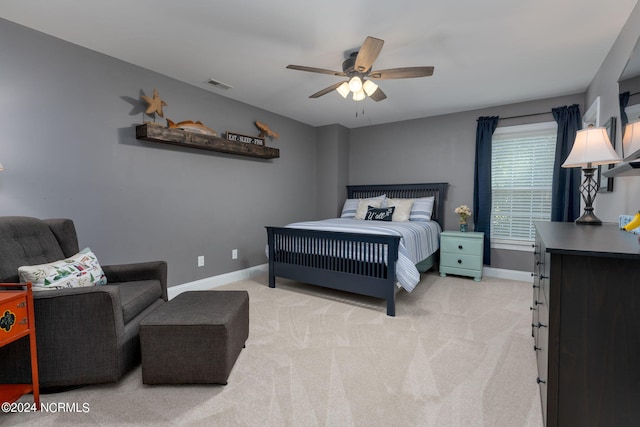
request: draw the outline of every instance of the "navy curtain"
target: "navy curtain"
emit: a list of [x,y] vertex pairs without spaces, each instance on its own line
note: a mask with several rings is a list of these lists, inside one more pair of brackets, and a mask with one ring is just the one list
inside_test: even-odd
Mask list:
[[561,166],[568,156],[573,146],[577,131],[582,128],[581,116],[578,104],[556,108],[552,109],[553,116],[558,125],[555,157],[553,174],[551,216],[551,221],[572,222],[580,216],[580,196],[579,187],[581,183],[581,168],[562,168]]
[[490,235],[491,213],[492,196],[491,191],[491,154],[492,136],[497,126],[499,118],[497,115],[490,117],[481,117],[477,119],[475,165],[474,180],[474,194],[473,207],[474,231],[484,232],[484,264],[490,265]]

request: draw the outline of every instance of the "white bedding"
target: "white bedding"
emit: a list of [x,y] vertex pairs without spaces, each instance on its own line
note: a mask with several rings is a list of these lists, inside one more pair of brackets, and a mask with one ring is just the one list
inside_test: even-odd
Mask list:
[[410,293],[420,280],[420,273],[416,267],[416,265],[437,251],[439,247],[439,237],[441,229],[438,223],[434,221],[407,221],[403,222],[369,221],[341,218],[293,223],[286,226],[290,228],[370,234],[381,234],[401,236],[398,261],[396,267],[396,274],[399,285]]

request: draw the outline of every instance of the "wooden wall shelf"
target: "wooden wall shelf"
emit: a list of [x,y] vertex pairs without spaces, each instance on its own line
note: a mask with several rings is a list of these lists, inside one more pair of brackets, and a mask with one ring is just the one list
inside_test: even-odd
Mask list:
[[164,143],[181,146],[245,156],[267,159],[280,158],[279,149],[255,144],[231,141],[215,136],[200,134],[179,129],[165,127],[161,125],[150,124],[136,125],[136,138],[143,140]]

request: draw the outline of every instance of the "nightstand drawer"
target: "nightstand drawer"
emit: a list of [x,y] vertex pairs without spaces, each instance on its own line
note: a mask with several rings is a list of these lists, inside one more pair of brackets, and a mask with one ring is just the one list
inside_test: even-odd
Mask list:
[[455,268],[461,268],[465,269],[478,270],[482,268],[482,257],[477,255],[452,254],[450,253],[441,253],[441,266]]
[[441,244],[441,251],[444,252],[453,253],[468,254],[477,255],[482,253],[483,244],[483,240],[475,238],[451,237],[447,237],[442,239]]

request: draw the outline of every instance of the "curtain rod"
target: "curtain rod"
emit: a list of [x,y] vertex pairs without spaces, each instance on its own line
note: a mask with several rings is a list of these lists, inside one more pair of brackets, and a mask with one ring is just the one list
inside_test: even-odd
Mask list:
[[547,112],[543,112],[535,113],[520,115],[503,117],[499,117],[499,120],[513,119],[517,118],[521,118],[535,116],[548,114],[552,114],[551,110]]

